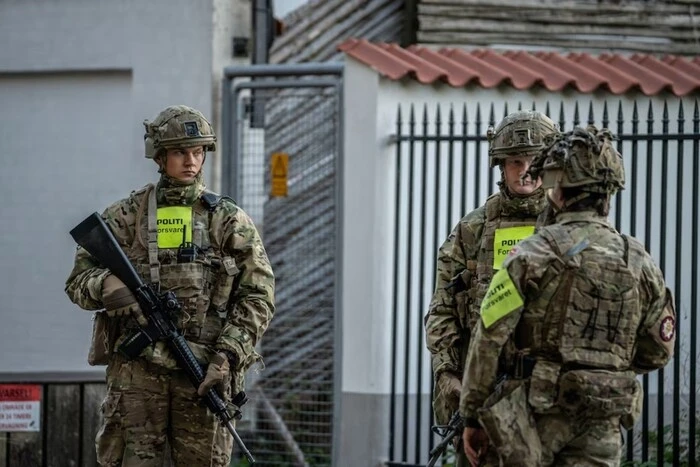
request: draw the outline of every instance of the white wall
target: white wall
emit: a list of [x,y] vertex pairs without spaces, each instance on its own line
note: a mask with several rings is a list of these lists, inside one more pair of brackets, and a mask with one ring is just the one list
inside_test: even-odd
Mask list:
[[67,231],[92,212],[98,211],[147,182],[158,180],[154,164],[143,157],[143,119],[153,119],[159,110],[171,104],[189,104],[210,116],[212,107],[212,0],[99,1],[89,0],[41,0],[25,1],[9,0],[0,3],[0,41],[8,46],[0,48],[0,153],[4,162],[0,190],[5,201],[0,209],[5,225],[0,241],[0,262],[4,266],[1,286],[3,325],[0,329],[0,375],[11,380],[11,373],[88,372],[86,361],[91,316],[71,304],[63,292],[64,281],[70,271],[75,247]]
[[[224,68],[228,66],[242,66],[250,64],[250,55],[243,57],[233,57],[233,37],[249,37],[249,52],[252,53],[253,41],[251,23],[251,14],[252,0],[213,0],[212,19],[213,23],[212,46],[211,79],[212,83],[212,108],[210,121],[214,127],[217,135],[222,135],[221,119],[222,99],[223,95],[222,82]],[[208,179],[209,187],[215,191],[220,192],[221,188],[221,137],[219,136],[218,145],[218,151],[209,158]]]
[[[346,182],[344,186],[343,279],[343,303],[344,317],[342,327],[345,338],[343,344],[343,391],[362,393],[387,392],[384,369],[388,358],[388,348],[384,347],[383,330],[387,327],[386,317],[377,312],[377,303],[382,301],[386,293],[386,266],[383,260],[382,244],[388,234],[386,219],[387,207],[381,201],[388,199],[389,189],[383,182],[384,175],[390,169],[388,160],[379,158],[377,148],[383,144],[376,136],[376,118],[378,79],[373,71],[348,61],[345,72],[345,102],[344,174]],[[354,339],[350,336],[364,336],[364,339]]]
[[339,466],[374,465],[387,453],[388,420],[386,406],[389,390],[387,369],[391,364],[387,335],[390,330],[390,316],[382,307],[389,294],[385,244],[389,233],[387,211],[383,201],[388,199],[389,187],[384,184],[384,175],[390,171],[390,161],[379,157],[378,148],[383,144],[376,133],[379,78],[373,71],[347,59],[344,74],[343,196],[342,215],[342,298],[341,403],[338,412],[341,432],[334,437],[340,441],[334,456]]

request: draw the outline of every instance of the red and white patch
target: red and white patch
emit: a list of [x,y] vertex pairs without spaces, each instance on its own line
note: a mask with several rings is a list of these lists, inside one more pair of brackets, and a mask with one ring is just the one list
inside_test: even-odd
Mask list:
[[518,250],[517,246],[513,246],[508,253],[508,256],[513,256],[517,254],[519,250]]
[[675,321],[673,317],[668,316],[662,320],[660,324],[659,334],[661,339],[665,342],[667,342],[674,338],[675,330]]

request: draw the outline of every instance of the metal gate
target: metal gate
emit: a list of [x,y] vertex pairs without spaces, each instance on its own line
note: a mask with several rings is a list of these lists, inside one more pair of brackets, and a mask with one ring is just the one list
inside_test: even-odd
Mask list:
[[[590,123],[609,128],[617,135],[616,143],[625,160],[626,188],[614,198],[610,219],[617,229],[640,239],[662,270],[674,296],[677,313],[677,338],[674,358],[665,368],[640,377],[644,390],[644,409],[637,425],[625,434],[622,465],[627,467],[656,465],[695,466],[700,455],[700,411],[697,406],[699,361],[698,356],[698,262],[700,235],[700,111],[696,99],[685,111],[693,117],[686,117],[682,100],[672,100],[675,110],[669,111],[669,102],[634,103],[630,112],[623,112],[622,101],[598,104],[598,112],[595,116],[593,101],[589,102],[587,115],[580,119],[578,102],[544,109],[565,130]],[[390,443],[387,466],[424,466],[429,452],[438,440],[428,429],[432,423],[430,357],[425,347],[423,321],[434,286],[434,260],[439,246],[459,219],[477,207],[497,188],[498,171],[488,167],[486,129],[501,119],[495,116],[493,105],[488,110],[464,105],[454,109],[419,107],[399,107],[394,141],[397,172],[394,190],[394,287],[390,424]],[[443,466],[454,465],[454,455],[444,458]]]
[[[265,370],[248,372],[246,385],[250,401],[244,409],[245,417],[239,424],[239,432],[260,465],[328,466],[333,463],[334,413],[339,395],[337,363],[340,345],[338,319],[339,224],[341,147],[341,102],[342,64],[306,64],[302,65],[264,65],[225,69],[222,123],[222,192],[231,195],[251,217],[260,231],[276,277],[276,313],[258,349],[265,359]],[[277,190],[282,183],[282,196],[270,195],[273,181]]]

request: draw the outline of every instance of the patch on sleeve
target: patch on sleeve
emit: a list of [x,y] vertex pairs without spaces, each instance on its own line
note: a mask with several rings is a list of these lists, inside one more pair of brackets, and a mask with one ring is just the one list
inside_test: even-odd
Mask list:
[[675,343],[676,335],[676,321],[675,304],[671,292],[667,287],[666,292],[666,302],[664,308],[654,324],[649,329],[649,335],[658,345],[662,347],[667,355],[672,355]]
[[659,331],[659,335],[662,341],[667,342],[671,341],[674,337],[675,333],[675,319],[671,316],[666,316],[660,323]]
[[523,306],[524,302],[506,269],[500,269],[494,276],[485,297],[482,302],[480,315],[485,328],[487,329],[497,321]]

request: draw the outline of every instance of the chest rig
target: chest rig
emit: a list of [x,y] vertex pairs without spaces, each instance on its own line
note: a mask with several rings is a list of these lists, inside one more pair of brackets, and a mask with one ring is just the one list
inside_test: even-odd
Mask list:
[[[539,206],[543,203],[531,202],[527,204],[523,203],[521,199],[508,199],[500,192],[492,195],[487,199],[485,206],[485,221],[479,243],[476,262],[469,262],[472,269],[473,277],[471,289],[468,293],[471,299],[469,309],[469,329],[472,329],[479,317],[481,303],[487,292],[492,278],[496,270],[500,269],[500,264],[507,253],[523,235],[533,233],[539,211]],[[507,231],[520,231],[514,236],[508,236]],[[496,249],[504,249],[497,255]],[[527,227],[532,227],[532,229],[522,229]],[[495,245],[498,238],[499,245]]]
[[[188,341],[204,345],[210,345],[215,343],[226,321],[228,303],[238,270],[233,258],[224,254],[221,243],[221,235],[212,231],[212,217],[222,198],[206,190],[194,203],[191,210],[191,242],[183,235],[183,242],[176,248],[158,248],[158,210],[155,187],[151,184],[143,195],[136,218],[134,239],[129,254],[139,275],[160,291],[172,291],[181,303],[182,311],[176,318],[178,327]],[[183,225],[183,233],[187,227]]]
[[546,238],[557,258],[547,269],[535,291],[528,291],[532,296],[516,331],[516,347],[529,350],[530,354],[549,361],[560,363],[566,368],[596,368],[620,371],[628,369],[632,360],[636,339],[636,333],[642,317],[638,287],[644,252],[638,244],[601,223],[571,224],[554,224],[539,232]]

